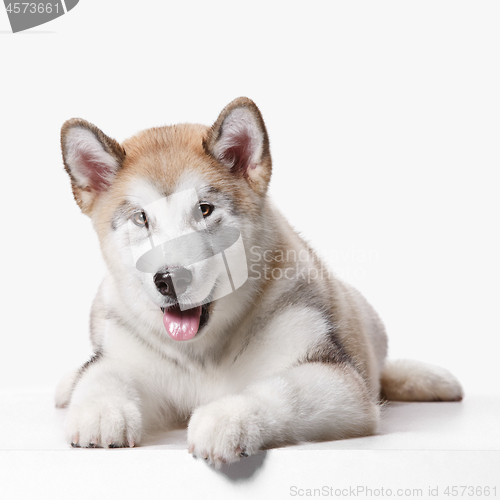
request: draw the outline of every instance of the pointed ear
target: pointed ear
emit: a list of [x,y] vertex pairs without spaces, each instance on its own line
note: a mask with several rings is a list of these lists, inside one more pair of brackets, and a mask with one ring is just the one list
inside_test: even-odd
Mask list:
[[88,214],[99,194],[106,191],[112,183],[125,157],[125,151],[116,141],[108,137],[99,129],[85,120],[75,118],[64,123],[61,132],[61,143],[64,165],[71,179],[74,197],[83,212]]
[[272,164],[269,148],[269,140],[263,119],[259,110],[253,101],[245,97],[240,97],[225,107],[211,128],[204,143],[205,150],[214,158],[231,170],[234,175],[244,177],[252,188],[260,194],[264,194],[271,176]]

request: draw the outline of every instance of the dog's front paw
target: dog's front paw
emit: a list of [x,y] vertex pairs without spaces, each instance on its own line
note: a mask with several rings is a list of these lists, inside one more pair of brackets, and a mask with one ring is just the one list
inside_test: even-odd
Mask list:
[[262,424],[254,406],[245,396],[230,396],[201,407],[195,410],[190,420],[188,428],[188,438],[189,452],[195,456],[203,458],[219,469],[223,463],[231,463],[237,461],[242,457],[247,457],[257,452],[264,445]]
[[105,397],[101,396],[94,399],[87,399],[78,404],[71,404],[69,408],[66,423],[66,438],[73,447],[85,447],[89,448],[100,447],[133,447],[140,441],[142,427],[142,419],[138,403],[124,397],[116,396]]

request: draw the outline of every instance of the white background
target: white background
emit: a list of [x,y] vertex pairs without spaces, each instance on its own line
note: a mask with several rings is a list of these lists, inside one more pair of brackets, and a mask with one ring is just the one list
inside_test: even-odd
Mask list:
[[0,122],[2,207],[1,258],[2,316],[0,386],[4,390],[55,386],[61,374],[88,359],[88,316],[90,304],[103,272],[96,236],[74,202],[58,148],[61,123],[75,115],[87,119],[119,141],[144,128],[179,122],[212,123],[225,105],[240,94],[252,98],[261,109],[268,128],[274,162],[271,193],[279,207],[340,275],[359,288],[380,312],[390,335],[390,357],[409,357],[447,366],[461,379],[467,394],[499,394],[497,365],[500,333],[499,302],[498,170],[500,165],[500,5],[496,2],[401,2],[266,2],[82,0],[69,14],[25,33],[11,34],[6,13],[0,10],[1,98]]

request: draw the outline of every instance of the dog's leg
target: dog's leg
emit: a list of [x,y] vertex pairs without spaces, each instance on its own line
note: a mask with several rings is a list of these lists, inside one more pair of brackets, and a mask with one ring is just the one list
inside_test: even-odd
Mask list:
[[133,447],[140,439],[142,431],[141,399],[138,390],[130,372],[123,369],[116,361],[101,358],[89,366],[83,373],[74,388],[69,406],[65,431],[68,442],[77,447],[119,447],[126,446]]
[[235,462],[242,456],[248,456],[263,448],[305,441],[327,440],[368,435],[375,432],[379,418],[379,406],[370,399],[368,391],[363,380],[353,367],[346,364],[306,363],[287,370],[248,387],[243,393],[225,397],[198,408],[192,415],[188,429],[189,451],[200,457],[205,458],[218,467],[223,463]]

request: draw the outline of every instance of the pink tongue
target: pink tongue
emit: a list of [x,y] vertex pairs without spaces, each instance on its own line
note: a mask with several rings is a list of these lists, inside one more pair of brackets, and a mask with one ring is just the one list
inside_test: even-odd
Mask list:
[[182,341],[192,339],[198,331],[199,327],[201,312],[201,306],[196,307],[187,310],[181,311],[178,305],[177,305],[165,310],[163,320],[164,325],[168,334],[173,340]]

